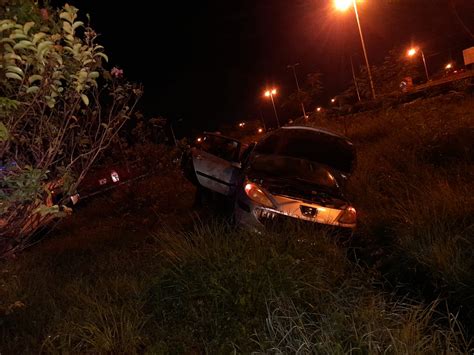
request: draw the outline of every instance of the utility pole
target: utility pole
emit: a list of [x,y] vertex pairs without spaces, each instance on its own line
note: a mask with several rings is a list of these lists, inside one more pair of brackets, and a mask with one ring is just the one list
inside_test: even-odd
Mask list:
[[353,4],[360,36],[362,46],[366,63],[369,80],[371,88],[372,96],[375,101],[376,98],[376,94],[370,66],[367,53],[365,42],[362,30],[357,7],[356,1],[354,1]]
[[[298,93],[298,98],[300,98],[300,95],[301,91],[297,77],[296,71],[295,67],[301,64],[297,63],[296,63],[292,65],[287,65],[287,69],[292,68],[293,73],[296,84],[297,89]],[[303,114],[304,119],[308,118],[307,117],[305,109],[304,104],[301,100],[300,102]]]
[[266,133],[266,130],[267,132],[265,121],[263,116],[262,109],[259,107],[260,118],[263,125],[263,127]]
[[356,78],[353,62],[352,57],[352,55],[350,55],[350,60],[352,72],[354,83],[358,99],[359,103],[361,100],[361,98],[359,89],[358,84]]

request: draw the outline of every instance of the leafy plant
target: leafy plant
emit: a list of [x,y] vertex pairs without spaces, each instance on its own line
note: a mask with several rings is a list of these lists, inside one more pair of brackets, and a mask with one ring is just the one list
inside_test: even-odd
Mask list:
[[[47,216],[61,216],[62,207],[68,196],[73,193],[93,163],[107,147],[129,117],[142,93],[141,87],[125,82],[121,69],[115,68],[109,73],[103,65],[108,59],[103,47],[96,43],[97,35],[90,26],[79,20],[77,8],[66,4],[61,10],[55,12],[33,6],[31,18],[37,20],[21,22],[17,15],[0,21],[0,26],[2,53],[0,57],[0,118],[0,158],[3,178],[0,182],[3,191],[0,202],[2,213],[0,220],[3,227],[0,233],[0,254],[8,248],[23,248],[32,234],[47,223]],[[53,189],[59,189],[61,197],[58,202],[48,199]]]

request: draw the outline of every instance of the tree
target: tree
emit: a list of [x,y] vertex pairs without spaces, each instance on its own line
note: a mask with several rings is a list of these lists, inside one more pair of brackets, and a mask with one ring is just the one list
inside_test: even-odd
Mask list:
[[[399,83],[406,77],[419,78],[422,74],[422,66],[415,61],[406,57],[406,51],[400,47],[395,47],[389,51],[382,64],[378,66],[371,66],[375,89],[377,95],[381,95],[388,94],[400,91]],[[358,85],[361,97],[365,99],[371,99],[372,95],[366,65],[359,67],[359,72],[356,76],[356,80]],[[350,85],[344,93],[346,95],[356,95],[355,86],[352,81]]]
[[[125,82],[122,69],[114,68],[109,72],[103,66],[108,59],[101,45],[96,43],[97,35],[91,27],[78,20],[78,9],[66,4],[59,12],[39,8],[31,1],[13,1],[13,4],[21,4],[21,8],[31,7],[30,19],[17,16],[19,9],[13,6],[0,23],[0,44],[3,48],[0,57],[0,168],[0,254],[7,249],[16,250],[26,246],[31,235],[54,218],[64,216],[68,210],[64,205],[68,196],[74,193],[87,172],[95,161],[103,152],[129,117],[142,93],[141,87]],[[56,200],[51,196],[57,189],[63,198]]]
[[320,94],[323,90],[322,79],[322,74],[318,72],[314,72],[307,75],[300,91],[294,91],[285,101],[283,105],[291,108],[295,110],[299,109],[302,102],[307,108],[315,107]]

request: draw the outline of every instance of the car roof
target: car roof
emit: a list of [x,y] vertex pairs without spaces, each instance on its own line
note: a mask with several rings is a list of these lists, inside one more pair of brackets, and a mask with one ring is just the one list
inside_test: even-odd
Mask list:
[[347,140],[351,145],[350,139],[344,136],[328,130],[322,128],[305,126],[283,126],[285,127],[281,127],[281,129],[291,129],[304,130],[327,134],[336,137],[341,138]]
[[240,142],[238,139],[228,136],[223,135],[219,133],[211,132],[203,132],[204,135],[209,135],[218,137],[235,141]]

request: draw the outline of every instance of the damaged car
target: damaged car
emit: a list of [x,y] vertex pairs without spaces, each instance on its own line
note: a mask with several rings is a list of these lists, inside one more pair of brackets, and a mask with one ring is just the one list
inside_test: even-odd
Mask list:
[[315,224],[332,226],[352,231],[357,225],[357,215],[356,210],[344,195],[344,187],[355,166],[356,160],[356,152],[354,146],[347,138],[322,129],[300,126],[286,126],[271,132],[264,137],[257,143],[246,145],[233,138],[207,133],[200,144],[190,150],[183,163],[185,175],[201,189],[206,189],[225,196],[232,202],[233,216],[236,224],[251,230],[263,230],[266,226],[291,221],[299,221]]

